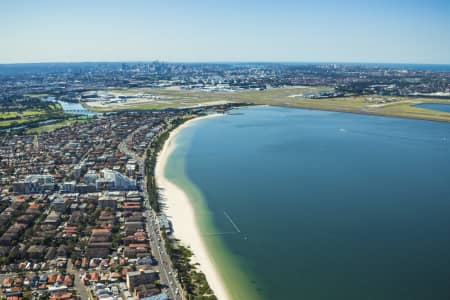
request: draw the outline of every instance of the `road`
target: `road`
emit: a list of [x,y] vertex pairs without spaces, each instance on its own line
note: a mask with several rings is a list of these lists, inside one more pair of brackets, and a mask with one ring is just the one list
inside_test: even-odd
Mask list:
[[168,288],[164,290],[170,299],[179,300],[185,300],[182,287],[176,277],[176,272],[173,267],[170,259],[166,251],[164,240],[159,229],[156,212],[151,208],[148,197],[146,179],[144,167],[144,158],[139,156],[135,153],[127,148],[127,142],[132,135],[142,128],[139,128],[132,133],[123,141],[118,146],[119,150],[135,160],[138,164],[143,179],[140,183],[141,189],[143,191],[145,202],[144,200],[145,209],[146,227],[149,237],[153,257],[157,259],[161,284]]
[[69,259],[67,265],[67,273],[74,274],[74,287],[76,290],[81,299],[90,299],[89,295],[87,291],[87,287],[83,284],[80,277],[81,277],[81,272],[73,267],[72,261],[73,260]]

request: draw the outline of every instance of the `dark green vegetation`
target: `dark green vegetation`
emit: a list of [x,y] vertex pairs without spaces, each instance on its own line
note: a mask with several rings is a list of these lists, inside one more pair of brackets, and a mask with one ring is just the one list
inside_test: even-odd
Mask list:
[[147,156],[145,162],[145,169],[147,189],[148,197],[150,205],[152,209],[159,213],[161,209],[159,201],[159,191],[156,184],[155,177],[155,168],[157,160],[157,155],[162,149],[165,142],[169,136],[170,132],[166,130],[158,136],[147,151]]
[[191,259],[193,254],[190,249],[182,245],[177,240],[172,240],[164,236],[167,254],[171,257],[174,266],[177,271],[177,275],[180,282],[187,294],[188,299],[197,300],[213,300],[217,299],[209,285],[204,274],[196,270],[196,266],[191,263]]
[[[163,235],[167,252],[177,272],[178,279],[187,295],[187,298],[191,300],[212,300],[217,299],[211,290],[204,274],[197,270],[197,267],[191,262],[192,252],[177,241],[169,238],[164,233]],[[145,172],[147,180],[147,184],[148,198],[151,206],[156,212],[160,212],[161,208],[161,194],[156,184],[154,175],[157,158],[157,156],[162,149],[170,134],[170,131],[181,125],[183,123],[197,116],[195,115],[186,115],[183,117],[177,118],[173,120],[168,124],[166,129],[155,139],[147,153],[147,157],[145,161]]]
[[159,202],[160,196],[158,187],[156,186],[155,177],[155,168],[157,160],[157,156],[162,149],[164,145],[170,134],[170,131],[190,119],[195,117],[195,115],[184,115],[186,116],[174,119],[171,123],[167,124],[167,128],[155,138],[148,150],[145,162],[145,172],[146,176],[147,184],[148,197],[150,205],[156,212],[160,212],[161,208]]
[[63,111],[61,106],[59,103],[40,101],[42,100],[29,98],[25,100],[20,100],[3,101],[0,106],[0,128],[8,128],[23,125],[29,125],[36,124],[39,122],[51,119],[63,119],[68,117]]

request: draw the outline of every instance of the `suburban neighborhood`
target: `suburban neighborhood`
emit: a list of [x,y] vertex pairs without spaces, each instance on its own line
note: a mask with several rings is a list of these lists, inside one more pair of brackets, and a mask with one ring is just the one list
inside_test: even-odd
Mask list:
[[[203,113],[205,109],[150,111],[138,113],[129,112],[99,115],[55,130],[38,134],[17,134],[13,132],[0,136],[0,267],[1,293],[5,299],[145,299],[150,300],[185,299],[170,259],[166,253],[163,235],[170,235],[171,225],[163,212],[153,209],[148,199],[144,165],[148,149],[154,147],[158,138],[175,124]],[[225,109],[228,105],[213,108]]]

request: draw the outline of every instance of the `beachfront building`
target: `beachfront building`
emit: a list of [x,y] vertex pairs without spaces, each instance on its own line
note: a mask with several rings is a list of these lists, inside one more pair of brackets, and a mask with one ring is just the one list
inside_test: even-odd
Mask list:
[[157,279],[158,281],[159,277],[158,272],[157,272],[153,270],[139,270],[132,272],[128,272],[126,276],[126,283],[129,290],[133,290],[135,287],[140,285],[154,283]]

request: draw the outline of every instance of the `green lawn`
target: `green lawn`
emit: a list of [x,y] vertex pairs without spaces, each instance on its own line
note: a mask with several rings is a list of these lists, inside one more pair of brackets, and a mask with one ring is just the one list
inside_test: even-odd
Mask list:
[[27,129],[26,132],[28,134],[38,134],[46,132],[50,132],[63,127],[71,125],[75,123],[81,122],[85,122],[89,119],[83,119],[75,118],[73,119],[69,119],[54,123],[40,126],[39,127],[31,128]]
[[5,119],[14,118],[18,116],[20,114],[16,112],[0,112],[0,119]]
[[[66,117],[59,103],[52,103],[47,105],[47,109],[39,108],[32,108],[23,110],[23,108],[21,108],[16,111],[6,111],[0,112],[0,128],[12,127],[20,125],[42,121],[54,118]],[[9,107],[8,110],[13,110],[14,108]]]
[[40,98],[48,97],[50,95],[48,94],[24,94],[25,97]]

